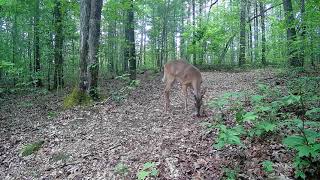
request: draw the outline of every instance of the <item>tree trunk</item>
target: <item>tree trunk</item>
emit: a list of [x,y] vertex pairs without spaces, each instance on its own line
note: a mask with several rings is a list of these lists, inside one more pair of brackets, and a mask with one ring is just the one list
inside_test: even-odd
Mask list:
[[[13,22],[11,34],[12,36],[12,63],[13,63],[15,67],[16,65],[15,66],[16,61],[17,47],[17,38],[18,34],[17,29],[17,17],[16,13],[18,12],[13,12],[15,13],[13,18]],[[17,85],[16,84],[16,78],[14,75],[13,80],[13,86]]]
[[[248,55],[250,59],[251,64],[253,61],[253,54],[252,50],[253,52],[252,37],[252,25],[250,20],[248,24],[249,28],[248,29],[248,38],[247,36],[248,42],[248,46],[247,50],[249,51],[247,51],[249,55]],[[251,6],[251,2],[248,2],[247,9],[247,15],[248,21],[250,18]]]
[[[128,67],[129,61],[129,51],[128,42],[129,36],[128,38],[129,32],[128,33],[129,28],[128,15],[128,10],[125,12],[123,12],[124,26],[125,26],[124,29],[124,33],[126,42],[124,43],[123,64],[123,71],[126,73],[128,73],[129,69],[129,65]],[[125,0],[124,2],[126,2]]]
[[140,33],[141,33],[140,40],[140,44],[139,59],[140,63],[138,64],[144,64],[144,53],[145,55],[144,49],[145,29],[146,24],[145,23],[145,17],[143,17],[141,30]]
[[261,28],[262,34],[261,41],[262,45],[261,54],[261,61],[264,66],[267,65],[266,58],[266,54],[265,56],[266,50],[266,46],[265,29],[265,19],[264,6],[263,2],[260,2],[260,6],[261,20]]
[[173,26],[172,35],[172,43],[173,55],[173,59],[176,59],[176,10],[174,7],[173,18],[173,23],[172,28]]
[[34,70],[36,77],[35,87],[42,87],[42,82],[39,72],[40,74],[40,52],[39,35],[39,22],[40,12],[39,14],[40,8],[40,0],[36,0],[35,3],[34,23]]
[[60,0],[55,0],[54,15],[54,20],[55,36],[54,41],[55,39],[54,48],[54,80],[53,89],[61,88],[64,86],[63,75],[63,39],[64,41],[63,32],[63,18],[61,12],[61,4]]
[[88,61],[88,65],[87,72],[89,79],[89,86],[88,88],[89,94],[93,99],[97,99],[98,97],[98,89],[97,91],[98,83],[99,62],[98,59],[99,42],[100,34],[100,28],[102,4],[103,0],[91,0],[90,13],[89,26],[88,47],[89,45]]
[[135,80],[136,78],[136,63],[135,46],[135,42],[134,25],[134,15],[133,4],[133,0],[130,0],[130,7],[127,14],[128,16],[128,28],[127,32],[128,34],[127,38],[128,46],[128,52],[129,52],[128,57],[130,68],[129,66],[130,72],[130,78],[131,80]]
[[195,0],[192,0],[192,16],[193,32],[193,38],[192,42],[193,48],[193,56],[192,54],[193,60],[193,64],[195,65],[197,64],[196,59],[195,45],[196,46],[195,34],[194,30],[195,31],[196,20],[195,19]]
[[[51,81],[52,65],[53,60],[51,54],[51,52],[49,56],[48,54],[47,69],[47,88],[50,92],[51,88]],[[50,39],[48,41],[48,46],[50,49],[54,49],[53,37],[53,33],[50,33]],[[56,87],[55,88],[56,90]]]
[[240,41],[239,46],[240,44],[239,53],[239,66],[241,66],[245,64],[246,58],[246,39],[246,5],[247,4],[246,0],[241,0],[240,3]]
[[296,40],[297,36],[294,24],[294,18],[292,4],[291,0],[283,0],[283,5],[286,19],[287,29],[287,48],[288,60],[290,65],[296,67],[303,66],[303,61],[299,60],[297,56],[297,49],[294,47],[295,45]]
[[88,81],[87,67],[88,63],[88,57],[89,47],[88,43],[89,31],[89,24],[91,5],[91,0],[81,0],[80,9],[80,65],[80,77],[79,88],[82,93],[86,93],[89,84]]
[[[302,42],[300,50],[300,59],[302,62],[303,63],[305,58],[305,54],[306,38],[306,33],[305,16],[305,0],[301,0],[301,5],[300,9],[301,15],[301,34]],[[313,61],[311,64],[314,66]]]
[[[254,21],[254,60],[257,60],[259,55],[258,50],[259,38],[258,34],[259,30],[258,28],[259,24],[258,22],[258,18],[255,18]],[[257,0],[255,0],[255,11],[254,15],[257,16],[258,14],[258,4]]]
[[181,27],[179,32],[181,41],[180,42],[180,58],[186,58],[185,55],[186,57],[185,52],[185,40],[183,36],[182,35],[183,31],[184,33],[184,14],[182,14],[181,17]]

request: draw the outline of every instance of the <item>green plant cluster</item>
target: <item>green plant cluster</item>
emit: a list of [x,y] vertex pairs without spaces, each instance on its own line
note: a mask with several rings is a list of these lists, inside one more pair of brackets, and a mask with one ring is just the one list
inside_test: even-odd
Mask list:
[[[159,173],[158,168],[157,170],[156,163],[154,162],[146,162],[145,164],[144,162],[142,169],[138,171],[136,175],[138,180],[143,180],[148,179],[151,177],[157,177]],[[114,171],[115,173],[123,177],[124,178],[129,172],[129,168],[126,164],[120,163],[119,163],[115,166]]]
[[28,156],[39,150],[44,143],[44,141],[42,140],[38,141],[33,143],[27,144],[22,148],[21,153],[22,156]]
[[[240,93],[229,93],[225,94],[218,99],[209,102],[209,107],[214,108],[219,112],[213,118],[215,123],[205,123],[208,131],[218,130],[218,134],[213,147],[217,149],[221,149],[228,145],[236,145],[245,147],[241,140],[245,138],[253,138],[257,137],[264,138],[275,135],[288,134],[282,139],[282,144],[290,151],[295,152],[294,161],[295,177],[305,179],[309,177],[315,177],[319,175],[320,163],[320,134],[319,130],[320,124],[320,77],[306,77],[292,76],[293,78],[286,83],[285,90],[280,90],[278,86],[273,87],[263,84],[259,84],[257,93],[248,96]],[[272,162],[266,161],[262,163],[265,172],[272,172]],[[235,122],[230,124],[230,119]]]

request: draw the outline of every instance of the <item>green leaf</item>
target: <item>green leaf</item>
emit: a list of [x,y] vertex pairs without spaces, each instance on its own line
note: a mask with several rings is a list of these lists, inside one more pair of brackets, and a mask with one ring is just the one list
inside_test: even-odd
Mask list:
[[288,105],[295,104],[299,102],[300,102],[301,96],[289,95],[288,96],[282,97],[281,100],[284,104],[284,105]]
[[304,131],[304,132],[307,138],[309,144],[310,143],[315,143],[318,138],[320,138],[320,133],[317,132],[312,130],[307,129],[305,130]]
[[272,162],[268,160],[262,162],[263,168],[265,172],[272,172],[273,170],[273,162]]
[[260,129],[262,129],[267,132],[274,131],[274,130],[276,126],[276,124],[269,122],[263,122],[257,125],[259,126],[256,126]]
[[141,170],[141,171],[138,172],[138,180],[146,180],[144,179],[148,177],[150,172]]
[[296,170],[298,171],[295,171],[295,178],[300,178],[305,179],[306,177],[305,173],[300,170]]
[[225,146],[225,142],[223,141],[218,141],[218,143],[214,144],[213,147],[219,150],[223,147]]
[[304,145],[303,146],[299,146],[294,149],[297,149],[298,151],[298,156],[301,157],[306,156],[306,157],[310,156],[308,155],[312,153],[312,148],[310,146]]
[[248,122],[255,120],[258,116],[254,113],[256,112],[248,112],[244,114],[243,119],[245,121],[250,121]]
[[320,118],[320,108],[314,108],[306,112],[306,117],[307,115],[310,119],[319,120]]
[[144,170],[155,167],[155,163],[153,162],[146,162],[143,166],[143,168]]
[[300,146],[304,145],[305,141],[305,139],[303,137],[299,136],[289,136],[283,140],[283,144],[287,145],[288,147],[295,148],[296,146]]
[[152,176],[157,176],[158,174],[158,170],[154,169],[153,169],[150,174]]
[[256,108],[258,111],[259,112],[267,112],[272,110],[272,108],[268,106],[259,106]]

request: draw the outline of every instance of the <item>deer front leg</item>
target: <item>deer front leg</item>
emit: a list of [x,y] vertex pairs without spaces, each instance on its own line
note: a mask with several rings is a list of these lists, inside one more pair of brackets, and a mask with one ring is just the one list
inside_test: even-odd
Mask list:
[[188,95],[187,90],[187,86],[186,85],[182,85],[182,90],[184,95],[185,101],[184,102],[185,108],[185,112],[187,112],[187,97]]
[[167,112],[169,108],[170,102],[169,96],[171,87],[174,80],[175,79],[168,79],[166,85],[164,92],[165,102],[165,111]]

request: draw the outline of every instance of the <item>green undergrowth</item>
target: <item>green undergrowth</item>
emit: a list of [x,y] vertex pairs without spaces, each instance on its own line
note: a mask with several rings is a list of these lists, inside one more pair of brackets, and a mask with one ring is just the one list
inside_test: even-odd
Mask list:
[[71,108],[75,106],[82,105],[89,105],[92,101],[91,97],[85,92],[80,91],[78,88],[74,88],[72,92],[66,97],[65,98],[63,103],[63,107],[66,109]]
[[28,156],[39,150],[44,143],[43,139],[42,141],[41,139],[40,141],[28,144],[27,144],[22,148],[21,153],[22,156]]
[[[259,139],[267,141],[273,140],[283,145],[286,149],[288,154],[293,156],[292,163],[295,173],[294,178],[303,179],[308,179],[320,176],[320,80],[320,76],[302,69],[294,69],[291,71],[282,71],[281,77],[286,79],[285,84],[277,86],[261,83],[257,85],[257,91],[254,93],[241,93],[237,92],[224,94],[220,98],[212,100],[207,104],[216,111],[212,121],[203,123],[206,128],[207,132],[216,131],[218,132],[213,144],[213,148],[220,150],[232,146],[238,146],[244,150],[248,148],[243,141],[245,139],[251,139],[253,143],[255,139]],[[263,169],[267,174],[272,172],[272,160],[262,160]]]

